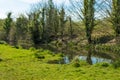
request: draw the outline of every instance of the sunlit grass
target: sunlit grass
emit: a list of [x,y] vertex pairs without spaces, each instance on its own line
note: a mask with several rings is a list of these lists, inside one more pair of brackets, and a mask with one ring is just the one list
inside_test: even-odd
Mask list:
[[[106,67],[101,64],[103,63],[93,65],[89,65],[84,62],[81,62],[80,60],[80,66],[78,67],[73,66],[74,62],[74,61],[70,64],[48,64],[47,61],[52,60],[56,60],[61,58],[61,56],[57,54],[55,54],[47,50],[37,50],[31,51],[33,50],[16,49],[11,47],[12,46],[4,45],[0,45],[0,58],[4,60],[0,62],[0,80],[120,80],[120,68],[114,69],[110,63],[107,67],[106,65]],[[34,53],[39,53],[45,56],[45,58],[43,59],[39,59],[35,57]]]

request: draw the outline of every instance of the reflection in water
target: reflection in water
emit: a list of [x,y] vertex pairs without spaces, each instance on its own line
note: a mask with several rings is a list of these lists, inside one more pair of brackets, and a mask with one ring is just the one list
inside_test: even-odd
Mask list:
[[[89,64],[94,64],[98,63],[103,62],[111,63],[113,61],[111,59],[101,58],[89,55],[91,56],[87,57],[89,56],[79,56],[78,59],[81,60],[87,61]],[[64,60],[64,64],[66,64],[70,63],[70,58],[67,56],[66,56],[62,59]]]
[[[113,61],[110,59],[108,59],[96,57],[92,56],[91,59],[92,64],[94,64],[102,62],[106,62],[111,63]],[[87,56],[80,56],[79,59],[82,60],[87,60]]]
[[90,45],[87,51],[88,52],[82,52],[84,53],[80,52],[80,54],[75,54],[74,52],[70,51],[68,51],[66,55],[63,59],[62,61],[64,61],[64,64],[68,64],[69,63],[75,58],[77,57],[75,56],[77,56],[79,60],[84,60],[88,63],[90,64],[94,64],[102,62],[112,63],[111,62],[115,61],[116,57],[119,57],[119,55],[111,52],[106,51],[108,52],[100,50],[96,50],[94,47],[94,45]]
[[[102,62],[106,62],[111,63],[113,60],[112,56],[114,55],[111,56],[110,54],[104,52],[104,53],[99,51],[99,52],[94,50],[94,48],[93,47],[89,47],[88,50],[87,55],[80,56],[77,58],[80,60],[84,60],[88,62],[86,63],[92,64],[90,65]],[[67,54],[63,59],[65,64],[67,64],[71,62],[77,55],[78,57],[78,55],[71,54]]]
[[[102,62],[106,62],[111,63],[113,59],[113,57],[111,55],[104,52],[99,52],[94,49],[94,45],[89,45],[87,56],[82,56],[79,57],[82,59],[82,57],[85,59],[86,59],[86,60],[89,64],[93,64]],[[98,57],[95,57],[96,56]]]
[[66,55],[65,57],[63,57],[65,65],[66,64],[70,63],[70,61],[68,57]]

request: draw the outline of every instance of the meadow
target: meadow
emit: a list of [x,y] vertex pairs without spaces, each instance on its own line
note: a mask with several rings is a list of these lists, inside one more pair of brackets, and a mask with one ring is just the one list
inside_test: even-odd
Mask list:
[[20,48],[18,49],[14,47],[7,45],[0,44],[0,80],[120,80],[120,68],[114,68],[112,64],[106,63],[99,63],[92,65],[87,64],[85,61],[78,61],[74,59],[73,61],[68,64],[60,64],[55,61],[62,59],[62,57],[63,57],[61,53],[57,54],[54,53],[48,50],[39,49],[39,50],[32,48],[31,48],[28,50]]

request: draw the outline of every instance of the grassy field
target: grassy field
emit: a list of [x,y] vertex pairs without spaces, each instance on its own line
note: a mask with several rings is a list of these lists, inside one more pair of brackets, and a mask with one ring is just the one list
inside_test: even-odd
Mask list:
[[[79,67],[75,66],[76,62],[74,61],[69,64],[57,64],[53,62],[50,63],[50,61],[58,60],[61,59],[61,54],[55,54],[50,51],[46,50],[39,49],[41,50],[36,50],[33,48],[29,49],[31,50],[17,49],[16,48],[6,45],[0,45],[0,80],[120,80],[120,68],[114,69],[112,65],[108,64],[106,65],[105,63],[101,63],[93,65],[89,65],[83,61],[80,61],[79,64],[80,64]],[[39,55],[41,56],[38,56]]]

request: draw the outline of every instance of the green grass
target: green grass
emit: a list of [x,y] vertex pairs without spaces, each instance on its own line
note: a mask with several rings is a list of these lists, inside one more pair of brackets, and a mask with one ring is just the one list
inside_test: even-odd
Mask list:
[[[54,54],[51,52],[47,50],[31,50],[17,49],[10,47],[12,46],[4,45],[0,45],[0,59],[2,59],[2,61],[0,61],[0,80],[120,80],[120,68],[114,69],[111,65],[107,66],[102,65],[102,62],[101,64],[89,65],[84,62],[80,62],[80,67],[75,67],[73,66],[74,62],[70,64],[48,64],[47,62],[50,60],[57,60],[61,58],[60,55],[56,54]],[[45,56],[45,58],[43,59],[39,59],[35,57],[35,53],[38,53]]]

